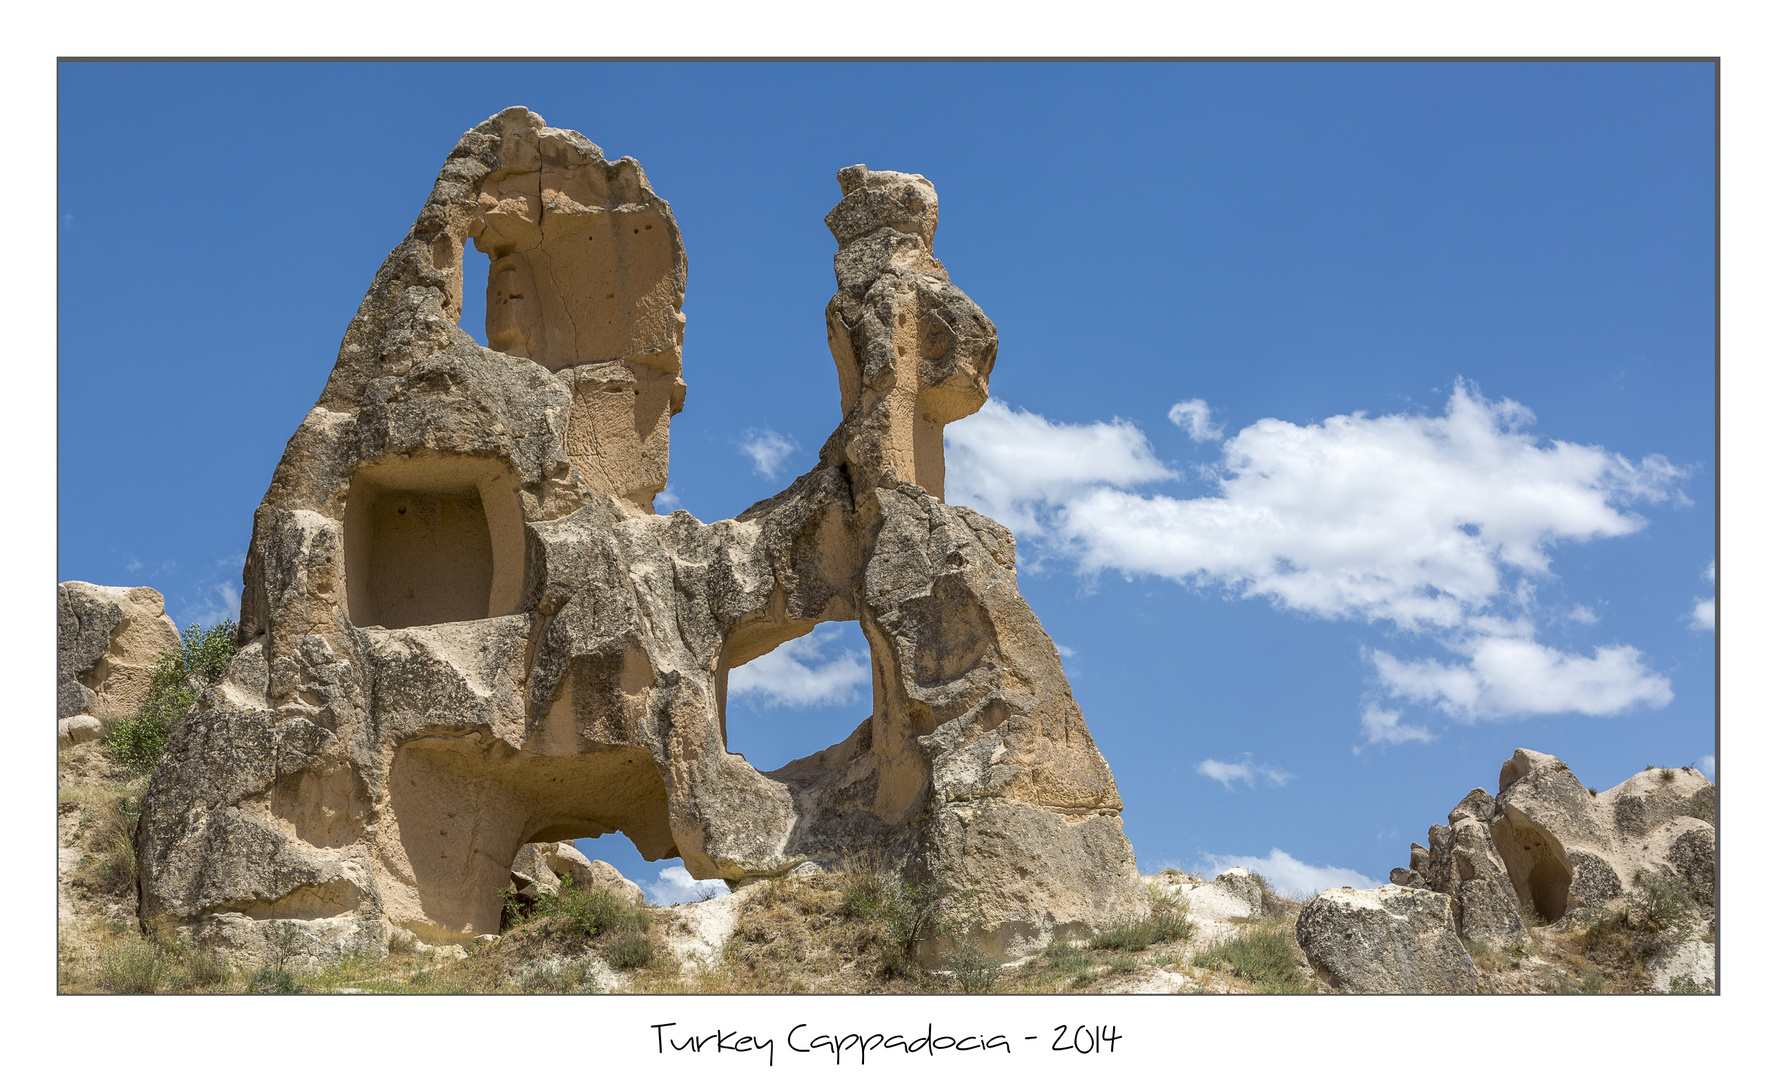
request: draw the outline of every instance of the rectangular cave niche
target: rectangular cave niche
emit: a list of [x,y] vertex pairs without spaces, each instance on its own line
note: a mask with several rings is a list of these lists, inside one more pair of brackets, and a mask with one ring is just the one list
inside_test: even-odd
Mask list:
[[514,487],[503,482],[505,471],[476,477],[461,463],[435,461],[364,470],[353,481],[348,499],[346,538],[348,613],[355,625],[393,629],[476,620],[513,612],[523,580],[523,532]]

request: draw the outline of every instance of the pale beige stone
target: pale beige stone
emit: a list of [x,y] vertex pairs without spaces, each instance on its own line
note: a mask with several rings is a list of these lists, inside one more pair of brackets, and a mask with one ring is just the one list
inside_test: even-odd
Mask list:
[[58,585],[58,718],[85,714],[107,723],[135,715],[140,710],[148,693],[153,672],[165,650],[177,649],[181,640],[176,626],[165,613],[163,596],[153,588],[100,586],[72,580]]
[[[634,161],[607,162],[597,146],[515,107],[463,135],[414,225],[375,276],[320,399],[293,435],[256,516],[243,582],[240,653],[173,740],[144,802],[143,917],[154,925],[221,917],[342,921],[386,942],[391,925],[435,945],[495,933],[515,870],[534,883],[570,876],[632,896],[635,886],[563,845],[620,830],[647,859],[682,858],[692,876],[742,884],[862,853],[971,904],[970,936],[1003,955],[1147,914],[1114,783],[1074,701],[1055,648],[1017,589],[1013,537],[994,521],[943,502],[942,428],[985,402],[997,331],[932,254],[938,197],[922,176],[847,167],[829,224],[840,246],[827,318],[843,418],[811,471],[735,519],[711,523],[651,511],[666,480],[669,418],[680,409],[685,253],[670,209]],[[828,621],[857,621],[871,649],[872,708],[851,736],[766,775],[728,749],[724,713],[729,670]],[[460,328],[463,244],[472,239],[491,259],[487,349]]]

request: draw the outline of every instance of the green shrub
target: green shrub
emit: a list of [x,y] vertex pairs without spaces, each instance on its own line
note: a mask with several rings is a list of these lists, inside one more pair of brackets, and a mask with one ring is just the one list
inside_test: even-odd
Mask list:
[[912,970],[917,947],[921,942],[951,935],[958,928],[944,896],[936,884],[908,882],[895,872],[867,865],[847,865],[842,889],[843,911],[854,917],[876,921],[883,925],[891,946],[884,949],[883,958],[890,970],[898,974]]
[[1281,927],[1268,929],[1250,929],[1244,934],[1198,953],[1193,960],[1198,966],[1208,968],[1225,967],[1235,975],[1256,983],[1261,993],[1307,993],[1310,989],[1302,978],[1290,941],[1292,934],[1290,929]]
[[174,963],[167,950],[155,941],[131,937],[116,943],[103,954],[100,965],[101,981],[107,989],[119,994],[154,994],[172,978]]
[[1675,995],[1692,995],[1709,993],[1704,988],[1700,987],[1691,975],[1679,975],[1670,981],[1668,992]]
[[1628,910],[1635,919],[1656,932],[1681,931],[1688,926],[1695,914],[1695,905],[1683,880],[1675,876],[1638,874],[1637,885],[1628,895]]
[[1669,783],[1673,782],[1676,776],[1675,770],[1669,767],[1664,767],[1659,770],[1659,780],[1664,783]]
[[180,645],[163,651],[151,676],[150,687],[140,712],[115,724],[103,742],[123,764],[138,774],[151,771],[200,692],[219,679],[235,651],[236,626],[232,620],[226,620],[202,630],[194,622],[181,635]]
[[589,939],[608,933],[645,930],[648,924],[647,916],[622,899],[608,892],[583,890],[564,881],[556,893],[539,895],[533,913],[534,918],[549,921],[558,930],[573,938]]
[[617,969],[631,969],[645,966],[654,959],[654,944],[645,932],[637,930],[627,930],[614,935],[605,949],[605,957]]
[[978,994],[991,992],[1001,973],[1001,967],[973,941],[965,943],[947,954],[944,961],[950,970],[963,993]]
[[250,994],[295,994],[301,992],[291,971],[267,965],[257,969],[248,977],[246,991]]

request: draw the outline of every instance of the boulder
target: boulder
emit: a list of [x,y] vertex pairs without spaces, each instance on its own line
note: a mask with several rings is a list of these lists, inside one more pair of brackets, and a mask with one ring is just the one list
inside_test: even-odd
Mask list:
[[1457,935],[1451,899],[1442,893],[1388,884],[1372,890],[1338,889],[1322,893],[1302,908],[1296,924],[1296,938],[1313,967],[1337,989],[1352,993],[1474,993],[1480,990],[1479,973]]
[[638,905],[644,901],[644,892],[639,886],[625,878],[611,865],[601,860],[590,860],[570,842],[554,842],[546,844],[527,844],[520,847],[511,867],[513,876],[535,884],[538,892],[551,895],[558,892],[563,880],[569,880],[582,890],[608,892]]
[[103,724],[97,718],[83,714],[59,718],[58,723],[58,750],[66,749],[74,745],[98,739],[103,733]]
[[139,711],[146,697],[154,670],[163,652],[179,647],[180,637],[174,622],[165,614],[162,594],[149,587],[110,587],[71,580],[58,584],[58,719],[85,714],[104,723],[129,717]]
[[[826,322],[843,417],[810,471],[735,519],[710,523],[652,505],[666,483],[669,421],[681,408],[686,254],[671,210],[633,159],[610,161],[586,138],[513,107],[468,131],[451,152],[415,224],[375,275],[320,398],[290,440],[256,516],[245,566],[238,655],[172,740],[145,798],[141,829],[144,920],[171,925],[219,914],[379,921],[436,943],[495,933],[519,849],[622,831],[647,859],[681,858],[693,877],[744,883],[859,854],[974,903],[978,938],[1001,954],[1035,948],[1058,928],[1099,927],[1146,914],[1115,784],[1073,698],[1055,648],[1018,590],[1012,534],[974,511],[944,502],[943,427],[985,403],[998,332],[933,254],[938,197],[924,176],[848,166],[828,224],[839,246]],[[828,621],[858,621],[872,653],[873,710],[849,737],[767,774],[728,750],[724,714],[729,671]],[[487,349],[461,329],[465,242],[489,255]]]

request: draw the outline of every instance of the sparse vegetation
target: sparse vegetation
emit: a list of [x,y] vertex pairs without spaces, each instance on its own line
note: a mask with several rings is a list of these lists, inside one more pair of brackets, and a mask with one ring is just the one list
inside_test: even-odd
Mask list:
[[163,652],[153,672],[146,700],[137,714],[116,723],[103,741],[116,758],[133,772],[146,773],[152,770],[198,695],[221,677],[234,653],[236,626],[232,620],[225,620],[202,630],[194,623],[182,632],[180,646]]
[[1301,972],[1292,929],[1288,924],[1253,925],[1234,938],[1197,953],[1193,962],[1199,967],[1213,970],[1222,969],[1251,983],[1256,992],[1274,994],[1312,993],[1313,988]]
[[1676,771],[1669,767],[1664,767],[1659,770],[1659,780],[1663,783],[1672,783],[1676,777]]

